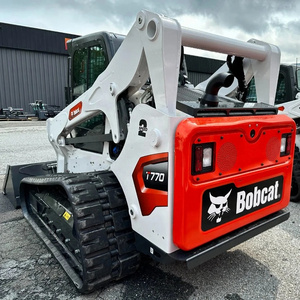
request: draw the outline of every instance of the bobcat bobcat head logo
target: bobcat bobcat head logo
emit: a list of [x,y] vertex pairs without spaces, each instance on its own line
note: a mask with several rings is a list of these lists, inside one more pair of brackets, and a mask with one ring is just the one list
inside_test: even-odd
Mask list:
[[232,190],[230,190],[225,196],[221,196],[215,197],[210,194],[212,193],[209,193],[211,204],[208,210],[208,213],[209,215],[207,219],[210,221],[213,221],[216,216],[216,223],[217,223],[221,222],[223,214],[226,212],[227,214],[230,210],[230,208],[228,206],[228,198]]

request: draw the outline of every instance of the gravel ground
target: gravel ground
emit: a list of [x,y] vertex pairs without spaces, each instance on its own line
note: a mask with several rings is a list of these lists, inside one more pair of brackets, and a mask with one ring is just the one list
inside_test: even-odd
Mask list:
[[[115,299],[119,300],[132,299],[186,299],[259,300],[264,299],[293,300],[300,299],[300,265],[299,261],[300,253],[300,203],[291,203],[288,208],[291,213],[290,219],[276,227],[236,247],[196,268],[188,271],[184,264],[177,263],[168,265],[156,264],[151,261],[144,263],[137,273],[121,281],[113,283],[102,289],[89,295],[83,295],[79,294],[61,268],[24,219],[20,210],[15,210],[6,197],[0,192],[0,299]],[[54,160],[55,154],[47,139],[45,122],[4,122],[0,123],[0,190],[2,186],[7,163],[14,165],[43,161]]]
[[5,174],[7,164],[8,165],[15,165],[38,162],[55,160],[56,157],[55,152],[52,147],[47,138],[46,123],[45,121],[0,121],[0,174]]

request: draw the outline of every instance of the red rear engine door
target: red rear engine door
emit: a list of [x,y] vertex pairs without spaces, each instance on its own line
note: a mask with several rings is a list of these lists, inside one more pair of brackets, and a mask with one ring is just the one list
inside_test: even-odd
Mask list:
[[175,138],[174,202],[173,241],[180,248],[184,250],[190,250],[225,234],[284,208],[289,203],[293,162],[295,133],[295,124],[291,119],[283,115],[266,116],[189,118],[182,121],[177,128]]

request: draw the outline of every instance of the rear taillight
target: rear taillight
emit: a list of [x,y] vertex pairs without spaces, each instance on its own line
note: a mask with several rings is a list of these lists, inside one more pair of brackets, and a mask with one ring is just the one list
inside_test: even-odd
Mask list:
[[192,150],[193,151],[192,156],[192,175],[194,175],[213,171],[214,167],[214,143],[207,143],[205,144],[201,144],[193,145]]
[[291,149],[291,144],[292,136],[289,132],[289,134],[283,134],[281,140],[280,152],[280,156],[290,155]]

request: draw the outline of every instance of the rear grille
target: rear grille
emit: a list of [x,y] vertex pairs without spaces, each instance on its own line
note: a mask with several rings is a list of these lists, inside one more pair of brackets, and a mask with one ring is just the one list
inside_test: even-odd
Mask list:
[[232,143],[228,142],[228,143],[223,144],[220,148],[217,154],[216,162],[219,169],[223,172],[227,172],[231,170],[234,166],[236,162],[237,158],[238,150],[237,152],[236,146]]

